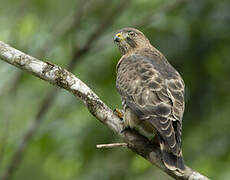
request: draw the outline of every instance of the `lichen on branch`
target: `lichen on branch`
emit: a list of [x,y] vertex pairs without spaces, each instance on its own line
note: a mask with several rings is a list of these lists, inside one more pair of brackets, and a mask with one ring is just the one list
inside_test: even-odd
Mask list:
[[54,85],[67,90],[80,99],[87,107],[90,113],[116,133],[127,143],[127,147],[136,153],[140,155],[150,162],[158,167],[171,176],[177,179],[196,180],[208,180],[208,178],[195,171],[188,167],[186,169],[183,173],[168,170],[164,165],[161,159],[160,147],[154,145],[146,138],[142,136],[133,130],[124,130],[123,123],[120,118],[116,116],[112,110],[100,100],[100,99],[89,87],[70,72],[63,68],[51,63],[47,62],[41,61],[14,48],[0,41],[0,59],[19,68],[28,72]]

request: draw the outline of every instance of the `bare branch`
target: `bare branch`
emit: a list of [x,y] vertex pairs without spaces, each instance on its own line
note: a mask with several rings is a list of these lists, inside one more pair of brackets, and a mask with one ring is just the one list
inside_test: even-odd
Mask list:
[[95,146],[98,148],[107,148],[120,147],[126,147],[129,145],[126,143],[113,143],[111,144],[99,144]]
[[[9,165],[3,174],[3,180],[9,180],[13,175],[23,158],[27,147],[29,144],[32,138],[39,128],[44,118],[43,118],[48,111],[52,104],[58,92],[56,88],[51,88],[43,100],[39,109],[34,119],[28,129],[25,133],[22,139],[22,140],[16,150],[9,164]],[[121,1],[111,12],[110,14],[103,19],[101,21],[95,31],[89,36],[88,40],[84,46],[80,49],[75,49],[73,56],[69,63],[68,63],[66,68],[70,71],[74,69],[77,64],[78,60],[79,62],[80,57],[84,56],[87,52],[91,50],[92,46],[93,43],[99,39],[107,27],[109,27],[114,21],[117,16],[122,13],[125,7],[126,4],[127,6],[128,1]],[[66,30],[67,32],[72,28],[76,27],[80,22],[80,20],[81,14],[76,13],[75,16],[76,17],[74,23],[67,29]],[[65,31],[60,28],[60,32],[64,33]],[[51,40],[47,42],[55,42]],[[48,48],[42,50],[46,50],[50,48]],[[79,11],[80,13],[83,11]]]
[[[50,38],[47,38],[47,39],[40,47],[35,54],[36,57],[44,57],[50,49],[52,49],[61,38],[67,34],[77,29],[80,24],[84,11],[85,11],[89,1],[80,0],[78,3],[81,5],[75,8],[75,12],[70,15],[68,15],[61,20],[58,21],[58,24],[52,26],[52,29],[50,29]],[[8,89],[9,94],[14,94],[23,76],[23,72],[21,71],[19,71],[11,83],[9,90]]]
[[34,75],[52,84],[60,87],[70,92],[75,96],[79,98],[87,107],[91,114],[119,135],[120,135],[125,142],[127,142],[129,148],[136,153],[140,155],[146,159],[150,162],[158,167],[171,176],[177,179],[196,180],[208,180],[208,178],[193,170],[187,166],[184,172],[171,171],[165,167],[163,162],[162,162],[160,149],[158,146],[154,145],[146,138],[142,136],[133,130],[124,130],[123,124],[121,120],[117,117],[111,109],[101,101],[97,95],[85,84],[70,72],[56,65],[46,62],[41,61],[22,52],[13,48],[6,44],[0,41],[0,58],[8,63],[13,65]]

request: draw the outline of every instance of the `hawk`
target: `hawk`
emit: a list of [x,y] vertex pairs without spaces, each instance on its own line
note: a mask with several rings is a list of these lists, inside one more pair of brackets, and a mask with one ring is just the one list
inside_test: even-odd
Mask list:
[[183,170],[185,169],[181,146],[182,126],[182,120],[184,109],[184,82],[180,75],[169,63],[163,54],[151,45],[149,41],[143,33],[136,29],[132,28],[123,28],[113,37],[119,49],[122,56],[117,65],[117,69],[116,88],[121,96],[124,114],[123,118],[125,126],[137,130],[138,132],[151,140],[155,136],[156,139],[160,146],[162,156],[162,160],[166,167],[171,170]]

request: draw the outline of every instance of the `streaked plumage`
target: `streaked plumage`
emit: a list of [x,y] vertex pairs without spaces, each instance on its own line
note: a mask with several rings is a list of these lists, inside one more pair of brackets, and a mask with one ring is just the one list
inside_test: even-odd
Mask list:
[[124,120],[127,127],[133,128],[139,131],[143,135],[151,139],[155,133],[160,145],[163,161],[167,168],[174,170],[176,169],[183,170],[184,166],[181,147],[182,120],[184,109],[184,83],[179,73],[170,65],[165,57],[155,48],[151,45],[143,33],[133,28],[124,28],[117,33],[114,39],[116,42],[123,56],[122,56],[117,65],[117,72],[116,87],[122,98],[122,102],[124,110]]

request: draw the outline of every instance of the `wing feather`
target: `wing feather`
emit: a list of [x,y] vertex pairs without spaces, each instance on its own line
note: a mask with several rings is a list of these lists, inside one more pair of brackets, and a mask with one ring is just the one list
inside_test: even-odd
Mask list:
[[177,71],[165,60],[159,59],[157,56],[153,57],[146,57],[136,53],[125,58],[121,61],[117,70],[117,76],[116,87],[129,108],[135,113],[140,120],[149,121],[157,131],[160,137],[168,146],[168,150],[173,153],[176,154],[180,153],[181,143],[181,128],[182,130],[181,122],[184,110],[184,84],[182,79]]

